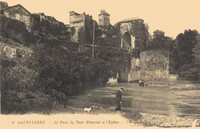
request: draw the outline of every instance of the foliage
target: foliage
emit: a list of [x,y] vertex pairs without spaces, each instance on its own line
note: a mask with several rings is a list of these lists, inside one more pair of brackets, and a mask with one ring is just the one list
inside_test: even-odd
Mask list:
[[195,65],[196,67],[196,71],[197,69],[199,80],[200,78],[200,36],[198,35],[197,39],[197,43],[193,49],[193,55],[195,59],[194,60]]
[[147,44],[147,48],[148,50],[151,49],[160,49],[169,51],[170,49],[171,44],[172,46],[172,39],[169,37],[165,36],[165,33],[163,31],[159,30],[155,30],[153,33],[152,41],[151,39]]
[[68,39],[69,33],[67,30],[66,25],[65,27],[64,23],[58,21],[52,17],[48,16],[45,16],[48,18],[44,20],[41,20],[39,15],[37,14],[33,14],[32,17],[33,15],[34,22],[32,30],[35,37],[36,37],[40,38],[45,36],[46,35],[51,35],[56,38],[59,38],[61,40],[70,40]]
[[109,26],[99,26],[99,27],[98,31],[97,29],[95,33],[97,37],[103,36],[101,35],[103,34],[107,37],[111,37],[115,35],[116,35],[116,30],[114,26],[110,24]]
[[45,94],[35,87],[35,82],[38,75],[37,71],[36,70],[33,66],[35,65],[34,59],[30,56],[24,58],[20,59],[10,59],[3,57],[2,56],[1,71],[1,105],[2,103],[1,109],[2,113],[25,113],[30,111],[33,112],[42,112],[44,113],[49,112],[52,106],[51,97],[47,95],[46,97]]
[[23,45],[28,45],[30,43],[34,42],[34,38],[32,34],[29,32],[27,30],[24,23],[17,20],[12,19],[5,17],[1,15],[0,16],[1,22],[0,33],[1,31],[0,35],[6,38],[8,38],[20,43],[25,44]]
[[119,41],[120,41],[118,37],[103,37],[105,38],[101,37],[97,37],[99,38],[96,38],[95,45],[105,46],[112,47],[120,47],[120,45]]
[[2,73],[4,81],[2,82],[6,83],[2,85],[7,87],[6,88],[6,89],[13,90],[17,91],[26,92],[26,90],[30,90],[32,89],[34,85],[34,81],[37,76],[37,71],[29,67],[32,67],[29,64],[34,60],[30,58],[32,57],[26,57],[26,58],[19,60],[14,60],[3,58],[2,61],[2,67],[5,69],[2,69]]
[[135,49],[138,49],[138,51],[142,51],[146,49],[146,44],[148,40],[149,35],[148,28],[142,19],[137,19],[131,22],[131,23],[133,27],[133,29],[131,29],[131,31],[135,37]]
[[1,104],[2,104],[1,108],[1,112],[4,114],[17,113],[25,113],[30,112],[49,113],[51,108],[52,108],[52,101],[48,95],[44,95],[44,93],[40,92],[35,92],[35,93],[28,91],[30,92],[25,93],[23,92],[19,92],[11,90],[6,90],[6,92],[4,88],[4,91],[1,98],[2,99]]
[[180,33],[176,38],[175,42],[178,56],[179,66],[181,66],[187,63],[192,63],[192,62],[194,58],[192,55],[193,53],[193,49],[197,43],[197,38],[196,38],[198,34],[199,33],[195,30],[185,30],[185,32],[184,33]]
[[178,71],[178,72],[180,79],[193,80],[197,80],[199,79],[199,75],[198,60],[198,38],[197,40],[198,32],[195,30],[185,30],[184,33],[181,33],[176,37],[174,47],[173,45],[172,53],[173,51],[172,55],[174,62],[174,71]]
[[64,49],[65,44],[60,43],[60,45],[57,41],[57,44],[49,42],[50,43],[47,43],[39,44],[37,48],[37,52],[35,56],[37,61],[36,67],[39,74],[37,84],[37,86],[43,89],[44,90],[50,89],[54,89],[67,95],[67,96],[79,93],[80,92],[85,89],[94,87],[99,85],[100,86],[104,86],[108,80],[110,76],[111,68],[112,66],[110,61],[103,58],[96,59],[94,60],[87,56],[87,54],[81,53],[75,53]]
[[194,64],[190,63],[191,64],[185,64],[179,68],[178,72],[179,76],[179,80],[180,79],[186,80],[195,81],[200,79],[199,77],[198,70],[199,72],[198,67],[197,68]]

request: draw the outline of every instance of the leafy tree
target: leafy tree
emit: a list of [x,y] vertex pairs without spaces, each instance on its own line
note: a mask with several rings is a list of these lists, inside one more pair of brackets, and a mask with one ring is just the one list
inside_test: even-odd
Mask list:
[[196,44],[194,49],[193,50],[194,54],[193,55],[195,59],[194,61],[195,63],[198,74],[199,79],[198,77],[199,80],[200,78],[200,35],[198,35],[197,40],[197,44]]
[[153,33],[152,41],[151,39],[147,44],[147,48],[148,50],[151,49],[163,49],[169,51],[170,49],[171,44],[172,46],[172,38],[171,38],[167,36],[165,36],[165,33],[163,31],[159,30],[155,30]]
[[[49,19],[41,20],[40,21],[40,17],[39,14],[33,14],[32,17],[33,15],[34,22],[32,31],[35,37],[37,38],[41,38],[47,35],[51,35],[49,36],[52,37],[63,40],[69,40],[67,36],[69,36],[69,32],[67,30],[66,26],[64,25],[65,24],[56,20],[53,17],[45,16]],[[57,24],[51,24],[52,20],[57,22]],[[47,36],[46,38],[48,38]]]
[[[1,100],[2,107],[1,105],[1,110],[3,114],[8,113],[24,113],[29,111],[34,112],[48,112],[50,108],[51,110],[52,104],[51,97],[47,95],[46,95],[38,89],[35,85],[38,75],[37,69],[34,67],[36,63],[34,57],[30,55],[27,55],[21,58],[10,59],[5,56],[1,55],[1,61],[0,65],[1,69],[1,97],[2,102]],[[16,46],[19,46],[19,44],[15,43]],[[25,49],[27,48],[22,48]]]
[[83,90],[87,88],[91,88],[90,86],[94,87],[99,85],[100,86],[105,86],[106,82],[107,82],[109,77],[112,70],[110,70],[115,62],[114,60],[109,60],[113,57],[105,56],[103,55],[107,55],[103,52],[101,57],[97,59],[93,60],[90,56],[87,56],[87,53],[77,53],[66,50],[64,46],[66,45],[65,43],[61,43],[57,42],[56,44],[53,42],[49,42],[47,43],[39,44],[37,50],[36,58],[37,62],[36,67],[39,75],[38,78],[38,82],[37,84],[38,88],[42,88],[43,90],[52,89],[56,90],[60,92],[64,92],[67,96],[68,95],[76,94]]
[[198,70],[197,66],[195,62],[195,60],[198,60],[197,54],[198,53],[197,50],[198,49],[194,49],[198,41],[197,39],[198,33],[196,30],[192,30],[188,29],[190,30],[185,30],[184,33],[180,33],[176,38],[175,40],[175,44],[173,47],[173,52],[172,57],[173,55],[175,63],[174,68],[174,70],[178,72],[179,76],[180,79],[193,80],[197,80],[198,78]]
[[24,23],[17,20],[8,18],[1,15],[0,14],[1,23],[0,32],[0,36],[11,39],[12,40],[20,43],[25,45],[29,45],[34,42],[34,38],[32,34],[27,30],[25,25]]
[[175,43],[177,51],[178,57],[177,61],[178,59],[179,63],[178,61],[179,65],[179,67],[185,64],[187,64],[192,63],[192,62],[194,58],[192,55],[193,51],[192,51],[195,46],[197,43],[197,38],[196,38],[198,34],[199,33],[195,30],[185,30],[185,32],[184,33],[180,33],[176,38]]

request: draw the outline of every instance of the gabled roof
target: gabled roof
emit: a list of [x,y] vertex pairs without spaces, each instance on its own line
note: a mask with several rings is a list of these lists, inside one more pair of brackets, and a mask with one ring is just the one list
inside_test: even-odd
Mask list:
[[99,13],[99,17],[101,15],[107,16],[110,16],[110,14],[108,14],[105,10],[101,10],[100,15]]
[[31,13],[20,4],[16,4],[18,5],[11,6],[7,8],[1,10],[1,11],[5,11],[19,6],[20,7],[22,8],[31,15]]

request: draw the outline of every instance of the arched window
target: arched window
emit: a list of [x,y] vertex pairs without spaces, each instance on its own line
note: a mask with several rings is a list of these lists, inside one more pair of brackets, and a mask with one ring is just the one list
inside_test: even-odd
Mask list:
[[131,37],[129,33],[127,32],[125,32],[123,36],[122,48],[123,48],[129,51],[130,53],[131,49]]

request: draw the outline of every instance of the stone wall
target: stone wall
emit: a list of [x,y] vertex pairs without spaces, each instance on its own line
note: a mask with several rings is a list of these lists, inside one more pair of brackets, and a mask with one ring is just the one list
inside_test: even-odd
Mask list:
[[164,86],[169,85],[169,52],[165,51],[157,50],[151,50],[149,51],[145,51],[140,53],[140,78],[143,79],[148,86]]
[[110,16],[100,15],[99,18],[99,26],[109,26],[110,24]]
[[128,76],[128,82],[132,82],[136,81],[140,79],[140,68],[139,70],[140,64],[140,59],[138,58],[132,58],[131,61],[131,66]]
[[69,21],[70,19],[70,29],[71,37],[71,41],[79,43],[84,43],[85,41],[85,18],[83,14],[78,14],[72,11],[71,13],[70,11],[70,16]]

